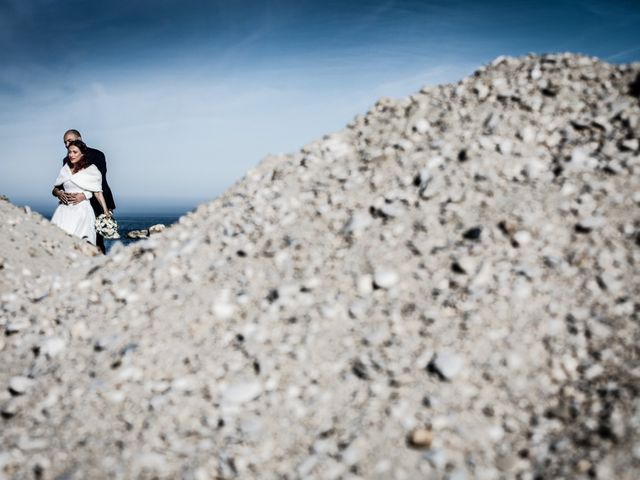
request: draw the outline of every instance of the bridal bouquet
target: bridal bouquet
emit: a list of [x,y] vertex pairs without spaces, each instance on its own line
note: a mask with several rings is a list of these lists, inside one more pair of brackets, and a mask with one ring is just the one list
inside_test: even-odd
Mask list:
[[120,237],[118,230],[118,225],[115,219],[111,215],[101,214],[96,218],[95,226],[96,232],[102,236],[106,239],[119,239]]

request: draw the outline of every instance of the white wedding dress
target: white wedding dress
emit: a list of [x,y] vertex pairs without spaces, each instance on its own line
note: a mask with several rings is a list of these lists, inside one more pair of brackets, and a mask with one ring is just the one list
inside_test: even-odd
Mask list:
[[[68,166],[64,164],[56,181],[56,186],[62,185],[66,193],[84,193],[87,199],[73,205],[60,204],[56,209],[52,217],[51,222],[64,230],[68,233],[82,238],[95,245],[96,244],[95,215],[89,200],[93,195],[92,191],[102,191],[96,186],[101,185],[101,175],[98,169],[93,165],[73,175]],[[95,178],[97,172],[98,178]]]

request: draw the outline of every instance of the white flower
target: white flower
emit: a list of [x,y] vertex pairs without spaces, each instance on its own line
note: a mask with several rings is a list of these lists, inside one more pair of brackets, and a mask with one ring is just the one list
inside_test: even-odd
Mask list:
[[116,221],[112,216],[104,214],[100,214],[96,219],[95,226],[96,232],[102,236],[106,239],[120,239],[120,236],[118,232],[118,225]]

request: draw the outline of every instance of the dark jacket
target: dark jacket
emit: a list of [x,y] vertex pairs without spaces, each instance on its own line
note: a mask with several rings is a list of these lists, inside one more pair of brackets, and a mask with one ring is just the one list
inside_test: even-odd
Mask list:
[[[95,165],[102,175],[102,190],[108,209],[113,210],[116,208],[111,190],[107,181],[107,168],[105,155],[99,150],[88,147],[88,150],[86,155],[88,163]],[[95,196],[91,197],[90,202],[93,208],[95,215],[97,216],[103,212],[99,203]],[[67,162],[67,157],[64,157],[63,163]]]

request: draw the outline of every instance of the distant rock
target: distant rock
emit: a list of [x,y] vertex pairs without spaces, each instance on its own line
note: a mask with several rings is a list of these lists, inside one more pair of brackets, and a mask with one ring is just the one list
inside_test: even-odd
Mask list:
[[148,238],[153,235],[163,232],[167,227],[163,224],[155,224],[146,229],[134,230],[127,232],[127,237],[130,239],[144,239]]
[[128,232],[127,233],[127,237],[131,239],[145,239],[149,237],[149,229],[141,229],[139,230],[132,230]]
[[167,227],[163,224],[157,224],[150,226],[148,230],[149,234],[150,235],[159,233],[163,232],[166,228]]

